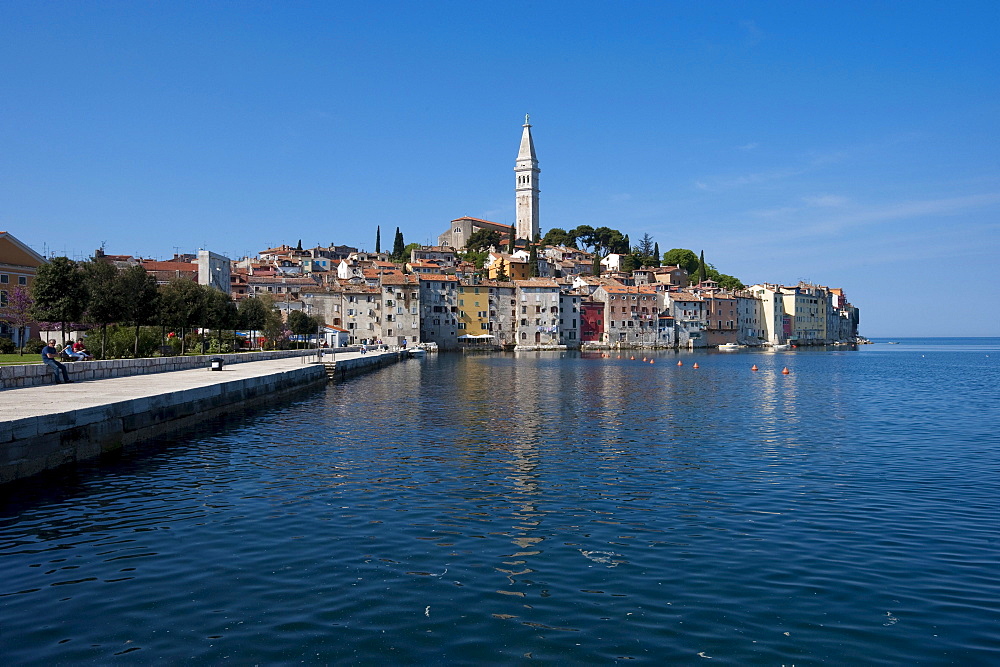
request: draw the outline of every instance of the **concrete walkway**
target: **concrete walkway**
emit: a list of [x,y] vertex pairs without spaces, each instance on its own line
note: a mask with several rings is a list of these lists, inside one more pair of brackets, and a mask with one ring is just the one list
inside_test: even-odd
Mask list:
[[211,415],[241,409],[307,386],[321,386],[329,381],[372,370],[401,359],[402,354],[394,352],[342,352],[325,355],[323,364],[315,363],[315,357],[296,357],[239,363],[226,366],[219,372],[203,368],[11,389],[0,392],[0,484],[26,478],[46,470],[92,458],[187,425],[192,425]]
[[[207,368],[120,377],[55,385],[10,389],[0,392],[0,422],[91,408],[122,401],[145,398],[237,380],[261,377],[296,369],[315,361],[317,357],[313,356],[226,365],[222,371],[209,371]],[[323,361],[342,361],[364,357],[375,358],[384,353],[372,352],[363,355],[359,352],[342,352],[335,355],[327,353]]]

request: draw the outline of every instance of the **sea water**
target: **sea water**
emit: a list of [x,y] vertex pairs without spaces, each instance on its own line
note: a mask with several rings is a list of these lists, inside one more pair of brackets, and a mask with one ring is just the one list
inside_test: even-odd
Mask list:
[[608,663],[620,661],[746,664],[983,664],[1000,662],[1000,339],[897,339],[854,348],[672,352],[445,354],[412,360],[248,414],[215,421],[127,454],[0,490],[0,655],[7,664],[140,662],[385,664],[390,663]]

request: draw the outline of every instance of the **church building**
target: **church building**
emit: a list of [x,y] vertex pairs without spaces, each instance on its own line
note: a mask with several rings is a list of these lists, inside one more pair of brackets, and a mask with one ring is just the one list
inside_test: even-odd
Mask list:
[[438,246],[450,246],[457,249],[464,248],[470,236],[480,228],[498,232],[505,243],[509,239],[512,229],[516,232],[516,239],[534,240],[540,233],[539,218],[539,169],[531,132],[531,125],[526,114],[519,149],[514,169],[515,181],[516,225],[510,225],[464,216],[451,221],[449,229],[438,237]]

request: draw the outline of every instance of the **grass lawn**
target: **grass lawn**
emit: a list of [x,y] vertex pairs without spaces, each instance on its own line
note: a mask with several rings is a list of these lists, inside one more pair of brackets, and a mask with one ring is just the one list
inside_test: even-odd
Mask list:
[[40,354],[36,353],[32,354],[26,354],[22,356],[16,353],[12,354],[0,354],[0,365],[29,364],[37,364],[41,363],[41,359]]

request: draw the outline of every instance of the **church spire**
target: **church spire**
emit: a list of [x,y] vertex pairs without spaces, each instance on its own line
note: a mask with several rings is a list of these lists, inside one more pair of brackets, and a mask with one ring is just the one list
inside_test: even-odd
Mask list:
[[526,113],[520,145],[515,167],[516,183],[515,189],[516,201],[516,230],[518,238],[532,241],[540,234],[539,219],[539,197],[538,176],[540,172],[531,133],[531,125]]

